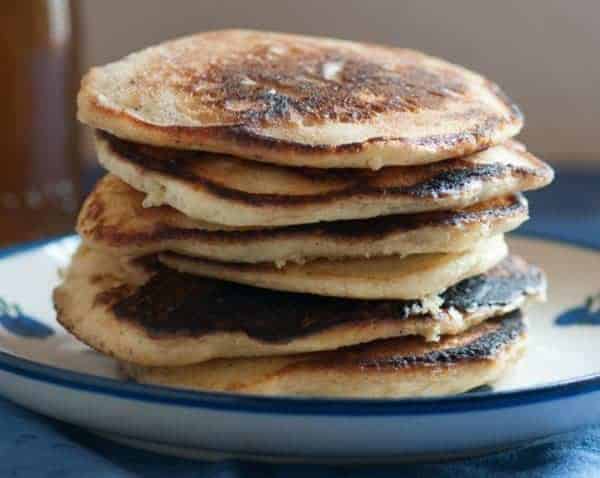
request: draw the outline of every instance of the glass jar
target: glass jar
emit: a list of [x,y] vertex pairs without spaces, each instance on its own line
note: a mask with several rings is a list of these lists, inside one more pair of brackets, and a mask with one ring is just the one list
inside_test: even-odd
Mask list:
[[79,79],[78,42],[78,14],[75,1],[61,0],[21,0],[2,3],[0,25],[0,49],[2,53],[3,73],[0,77],[0,89],[5,100],[0,112],[0,135],[2,144],[0,166],[0,245],[61,234],[72,230],[80,198],[80,176],[78,156],[77,126],[75,118],[75,97]]

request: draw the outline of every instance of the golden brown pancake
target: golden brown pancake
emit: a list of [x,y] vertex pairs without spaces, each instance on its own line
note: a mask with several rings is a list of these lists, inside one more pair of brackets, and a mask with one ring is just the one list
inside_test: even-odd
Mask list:
[[495,236],[479,242],[470,250],[454,253],[417,254],[408,256],[384,256],[366,259],[351,259],[335,260],[319,259],[303,264],[289,263],[280,268],[271,264],[225,263],[167,252],[158,255],[160,261],[167,266],[181,272],[236,282],[271,289],[359,299],[415,299],[438,293],[468,277],[485,272],[501,261],[509,252],[502,236]]
[[367,170],[330,170],[281,167],[217,154],[150,147],[121,140],[103,133],[96,133],[96,143],[99,161],[112,173],[136,189],[146,193],[144,204],[148,206],[169,205],[193,219],[232,226],[278,226],[340,220],[369,218],[382,215],[411,214],[429,211],[464,208],[479,202],[517,192],[540,188],[551,182],[554,173],[550,167],[530,154],[518,143],[509,142],[466,157],[418,166],[385,168],[375,172]]
[[182,367],[146,367],[125,363],[120,365],[125,375],[139,382],[187,389],[263,395],[390,398],[435,396],[461,393],[495,381],[512,367],[523,354],[526,341],[526,329],[519,310],[506,316],[487,321],[460,335],[443,337],[439,342],[428,342],[416,337],[405,337],[378,341],[332,351],[278,357],[223,359]]
[[539,270],[516,257],[509,258],[487,273],[467,279],[426,301],[375,301],[353,300],[274,291],[178,273],[153,264],[142,277],[133,277],[125,272],[117,258],[82,247],[77,253],[63,283],[54,293],[58,319],[70,332],[95,349],[119,359],[144,365],[178,366],[223,357],[277,355],[325,350],[396,336],[419,335],[429,340],[438,340],[440,335],[459,334],[489,318],[510,312],[532,300],[544,298],[545,278]]
[[173,208],[167,206],[148,208],[142,206],[144,195],[112,175],[106,175],[97,185],[85,202],[79,216],[77,230],[89,246],[114,254],[137,256],[169,251],[193,257],[203,257],[226,262],[272,262],[282,265],[289,261],[301,263],[316,258],[373,257],[385,255],[405,255],[436,252],[457,252],[472,248],[478,241],[516,228],[528,218],[527,200],[519,194],[489,200],[461,210],[440,211],[410,215],[381,216],[377,218],[291,226],[278,228],[234,230],[221,225],[192,220]]
[[463,68],[412,50],[304,36],[242,30],[227,30],[199,34],[161,44],[130,55],[121,60],[90,71],[84,78],[78,100],[80,120],[91,126],[139,143],[226,153],[241,157],[286,165],[332,168],[377,168],[389,165],[420,164],[471,153],[501,142],[517,134],[522,126],[522,117],[517,107],[490,81]]

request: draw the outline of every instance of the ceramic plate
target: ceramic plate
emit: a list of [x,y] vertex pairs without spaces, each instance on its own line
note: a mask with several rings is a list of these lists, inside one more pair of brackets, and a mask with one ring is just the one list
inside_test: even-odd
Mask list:
[[490,388],[453,397],[403,400],[361,400],[270,398],[189,392],[128,383],[119,378],[114,363],[78,343],[57,324],[50,299],[51,291],[58,281],[57,269],[66,265],[79,240],[75,236],[5,251],[0,258],[0,394],[32,410],[81,426],[123,442],[150,449],[190,457],[210,458],[235,457],[248,459],[309,461],[313,462],[390,461],[471,455],[509,446],[600,421],[600,255],[597,250],[536,238],[511,238],[511,249],[546,269],[549,280],[548,302],[530,309],[530,350],[515,372]]

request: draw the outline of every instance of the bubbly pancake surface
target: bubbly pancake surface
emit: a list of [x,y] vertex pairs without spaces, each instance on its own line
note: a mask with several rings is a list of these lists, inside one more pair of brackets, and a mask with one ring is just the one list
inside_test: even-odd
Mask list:
[[549,166],[525,151],[519,143],[509,142],[466,157],[421,166],[391,167],[376,171],[350,169],[338,170],[322,170],[311,168],[293,168],[270,165],[217,154],[151,147],[122,140],[104,133],[96,133],[96,144],[99,161],[111,172],[136,189],[146,193],[145,206],[169,205],[193,219],[232,226],[277,226],[340,220],[368,218],[383,215],[417,213],[426,211],[463,208],[488,199],[544,186],[553,179],[553,171]]
[[75,256],[62,285],[55,291],[54,298],[60,323],[82,341],[104,353],[126,361],[149,365],[183,365],[221,357],[276,355],[332,349],[389,337],[419,335],[434,341],[441,335],[460,333],[490,317],[510,312],[530,301],[544,297],[546,280],[540,271],[516,257],[508,258],[489,272],[467,279],[428,300],[390,301],[354,300],[275,291],[178,273],[153,262],[136,275],[129,274],[120,259],[82,246]]
[[482,239],[514,229],[528,218],[527,200],[519,194],[489,200],[461,210],[439,211],[409,215],[381,216],[377,218],[260,229],[232,229],[221,225],[192,220],[173,208],[164,206],[148,208],[142,206],[144,195],[112,175],[106,175],[96,186],[85,202],[80,213],[77,230],[89,245],[116,254],[141,256],[164,251],[171,251],[194,257],[203,257],[226,262],[274,262],[280,265],[288,261],[301,262],[317,258],[371,257],[396,254],[405,255],[436,252],[453,252],[466,250]]
[[290,263],[280,268],[271,264],[228,263],[189,257],[169,252],[158,254],[159,260],[167,266],[181,272],[247,284],[257,287],[330,296],[363,299],[415,299],[438,293],[468,277],[485,272],[501,261],[509,253],[502,235],[479,241],[471,250],[454,253],[419,254],[408,256],[384,256],[365,259],[347,259],[335,260],[319,259],[303,264]]
[[120,364],[125,374],[138,382],[194,389],[266,395],[286,395],[391,398],[429,396],[461,393],[496,380],[520,358],[524,350],[526,330],[519,310],[508,315],[487,321],[459,335],[443,337],[439,342],[428,342],[416,337],[403,337],[372,342],[333,351],[278,357],[223,359],[182,367],[146,367],[125,363]]
[[514,136],[522,127],[522,117],[518,109],[493,83],[465,69],[415,51],[329,39],[255,31],[227,30],[199,34],[166,43],[132,54],[121,60],[90,71],[84,78],[78,100],[80,119],[89,125],[141,143],[221,152],[252,159],[296,166],[377,168],[386,165],[430,162],[474,152]]

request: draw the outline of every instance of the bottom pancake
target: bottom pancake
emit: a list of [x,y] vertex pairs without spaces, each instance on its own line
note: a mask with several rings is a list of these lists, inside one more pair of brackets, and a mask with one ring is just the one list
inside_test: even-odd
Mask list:
[[53,293],[59,323],[86,344],[117,359],[149,366],[182,366],[218,358],[282,355],[328,350],[397,336],[420,335],[429,340],[437,340],[440,335],[459,334],[491,317],[503,315],[524,306],[528,301],[544,298],[546,284],[543,272],[519,258],[511,256],[486,273],[471,277],[426,300],[399,300],[369,301],[276,291],[179,273],[155,263],[150,269],[128,267],[124,269],[119,258],[83,246],[76,253],[62,283]]
[[233,359],[223,359],[182,367],[145,367],[122,362],[121,368],[126,376],[142,383],[189,389],[263,395],[392,398],[436,396],[461,393],[497,380],[517,362],[525,350],[526,328],[520,310],[502,317],[489,320],[459,335],[443,337],[439,342],[431,343],[417,337],[407,337],[382,340],[332,351],[276,357]]

